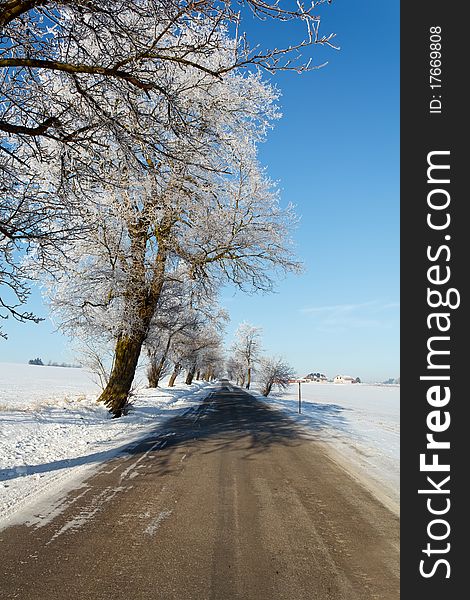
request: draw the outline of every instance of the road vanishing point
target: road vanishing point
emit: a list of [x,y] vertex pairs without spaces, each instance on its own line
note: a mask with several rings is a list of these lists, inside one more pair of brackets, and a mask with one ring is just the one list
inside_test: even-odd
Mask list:
[[64,498],[61,512],[35,525],[13,525],[0,532],[1,566],[0,598],[11,600],[318,600],[399,600],[399,520],[395,515],[330,457],[324,446],[284,414],[224,381],[199,406],[165,422],[162,427],[124,453],[102,464],[96,472]]

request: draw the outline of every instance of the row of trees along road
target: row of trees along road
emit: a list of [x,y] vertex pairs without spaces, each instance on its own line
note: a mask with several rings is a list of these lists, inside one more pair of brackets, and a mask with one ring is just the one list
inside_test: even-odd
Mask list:
[[[333,35],[320,35],[317,9],[325,0],[287,10],[265,0],[245,0],[233,6],[229,0],[127,0],[94,2],[90,0],[1,0],[0,5],[0,190],[1,316],[33,321],[39,318],[24,309],[32,280],[44,280],[51,306],[62,329],[82,341],[93,352],[113,346],[112,368],[100,398],[119,417],[130,391],[138,360],[144,345],[150,357],[156,383],[170,358],[164,348],[185,347],[173,368],[193,373],[215,359],[220,323],[219,309],[207,309],[208,298],[215,302],[218,288],[227,281],[250,290],[269,290],[276,272],[298,271],[299,265],[290,250],[289,235],[296,218],[291,207],[280,208],[276,190],[257,161],[256,148],[279,115],[276,105],[278,92],[262,78],[262,71],[309,70],[310,62],[299,54],[318,44],[332,46]],[[242,16],[248,11],[268,21],[293,21],[303,25],[303,38],[287,47],[263,51],[241,35]],[[202,343],[207,364],[199,365]]]

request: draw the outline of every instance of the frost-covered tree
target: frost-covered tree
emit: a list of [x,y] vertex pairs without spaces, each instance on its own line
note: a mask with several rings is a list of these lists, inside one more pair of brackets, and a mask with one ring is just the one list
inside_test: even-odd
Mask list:
[[177,377],[183,370],[186,371],[186,378],[185,383],[191,385],[197,370],[202,371],[205,379],[210,380],[214,377],[215,366],[219,361],[223,362],[221,349],[222,345],[221,337],[215,326],[200,326],[176,337],[171,352],[173,366],[173,370],[168,384],[171,388],[175,382]]
[[[128,0],[91,2],[87,0],[0,0],[0,283],[10,292],[3,293],[0,302],[0,317],[12,316],[20,320],[38,320],[34,315],[20,308],[28,298],[30,272],[23,269],[20,256],[32,246],[43,262],[50,260],[49,250],[64,251],[64,241],[81,232],[83,221],[79,213],[83,200],[94,195],[94,187],[105,179],[112,183],[116,171],[130,161],[134,166],[150,157],[181,157],[170,135],[161,135],[157,128],[198,143],[198,130],[205,127],[205,122],[194,118],[194,109],[184,100],[192,84],[173,76],[183,69],[192,69],[207,89],[216,84],[230,71],[253,66],[273,71],[280,69],[309,70],[310,59],[299,54],[318,44],[332,46],[332,35],[321,35],[319,8],[326,0],[318,0],[308,6],[298,5],[281,8],[277,1],[245,0],[233,4],[228,0]],[[284,48],[261,49],[254,39],[253,49],[242,30],[239,3],[264,20],[279,21],[294,20],[304,25],[304,35]],[[225,60],[213,63],[206,58],[215,54],[224,54]],[[119,160],[108,161],[109,148],[119,152]],[[219,34],[226,29],[237,33],[235,37]],[[54,182],[49,176],[49,171],[54,172]]]
[[[53,261],[57,252],[64,242],[68,243],[78,235],[82,229],[82,223],[77,217],[76,207],[64,201],[60,193],[50,194],[50,174],[34,168],[32,161],[28,161],[27,153],[7,141],[3,149],[0,131],[0,319],[13,318],[21,322],[29,321],[38,323],[43,320],[24,308],[29,296],[31,283],[36,277],[36,273],[26,268],[23,259],[25,254],[34,250],[38,264],[44,265]],[[0,338],[6,336],[0,326]]]
[[[160,300],[145,343],[149,363],[148,370],[149,387],[156,387],[160,379],[170,371],[171,359],[175,355],[174,348],[180,346],[184,348],[176,358],[176,362],[180,362],[182,354],[189,349],[196,333],[209,330],[221,331],[223,323],[228,319],[226,312],[217,308],[217,301],[214,289],[207,285],[197,285],[198,281],[178,280],[174,278],[164,286]],[[187,383],[191,383],[196,371],[199,366],[201,351],[195,353],[195,356],[188,370]]]
[[185,383],[189,385],[191,384],[197,372],[203,373],[203,378],[209,381],[215,378],[221,364],[223,363],[222,338],[216,329],[212,327],[201,331],[199,338],[192,345],[189,352],[185,352],[186,366],[186,378]]
[[257,378],[260,386],[261,394],[266,397],[269,395],[273,387],[276,386],[282,389],[287,388],[290,379],[294,378],[294,369],[280,357],[264,357],[260,360]]
[[261,328],[252,325],[244,321],[238,328],[235,334],[235,341],[232,348],[235,359],[243,365],[246,375],[246,381],[245,385],[246,389],[250,388],[253,373],[255,366],[260,359],[261,351]]
[[198,365],[199,373],[202,373],[202,380],[211,381],[221,377],[224,373],[224,355],[222,345],[220,344],[210,348],[205,351],[199,361]]
[[[89,143],[100,143],[97,133],[103,122],[119,131],[126,137],[133,134],[121,118],[124,106],[128,112],[137,108],[139,99],[144,96],[165,95],[170,105],[175,98],[161,66],[172,68],[196,67],[201,74],[217,78],[235,68],[253,65],[272,71],[280,69],[305,70],[311,68],[309,59],[301,56],[300,52],[319,44],[332,46],[333,35],[320,35],[320,14],[316,11],[326,0],[317,0],[308,5],[293,2],[283,8],[278,1],[246,0],[232,4],[229,0],[198,0],[186,2],[178,0],[103,0],[98,3],[85,0],[1,0],[0,5],[0,71],[2,79],[2,106],[0,130],[18,140],[48,138],[61,141],[70,147],[85,140]],[[252,50],[249,39],[242,32],[244,11],[240,12],[240,4],[265,21],[297,21],[304,25],[300,39],[283,48],[262,49],[256,41]],[[231,54],[227,63],[214,66],[206,64],[207,55],[225,49]],[[225,38],[229,46],[222,46],[217,32],[223,26],[237,32],[236,38]],[[112,105],[109,97],[110,92],[119,97],[121,102]],[[80,103],[65,92],[73,90]],[[146,136],[143,126],[135,134]]]
[[[166,282],[176,274],[186,273],[188,279],[212,282],[230,281],[240,287],[255,290],[270,290],[275,271],[296,271],[299,266],[292,254],[289,237],[296,218],[291,207],[281,209],[275,189],[260,167],[256,157],[256,143],[262,140],[277,112],[274,104],[277,94],[258,74],[243,74],[231,71],[218,81],[207,84],[198,67],[186,66],[173,71],[172,76],[180,88],[179,101],[194,122],[191,137],[179,136],[164,122],[147,134],[165,141],[179,157],[145,154],[148,149],[143,149],[138,163],[120,168],[123,148],[116,146],[108,151],[105,164],[114,166],[115,182],[95,183],[93,201],[88,203],[84,212],[86,235],[67,250],[65,264],[52,282],[51,294],[64,322],[99,329],[106,320],[106,329],[115,340],[113,367],[106,387],[100,397],[118,417],[126,402],[142,347],[147,338]],[[227,62],[227,53],[218,52],[206,57],[206,64],[214,68]],[[148,102],[148,110],[159,108]]]
[[103,390],[107,385],[111,368],[113,355],[112,352],[113,348],[107,340],[93,338],[81,339],[75,334],[75,347],[79,359],[80,365],[85,367],[94,375],[95,381],[100,387]]
[[146,339],[144,343],[147,354],[148,363],[147,372],[149,387],[157,387],[161,378],[170,372],[171,365],[170,353],[176,337],[197,327],[201,318],[193,308],[192,291],[181,281],[167,283],[163,288],[159,302]]
[[245,384],[246,376],[246,369],[244,364],[238,356],[233,355],[229,357],[226,363],[226,367],[227,375],[229,379],[235,381],[237,385],[242,386]]

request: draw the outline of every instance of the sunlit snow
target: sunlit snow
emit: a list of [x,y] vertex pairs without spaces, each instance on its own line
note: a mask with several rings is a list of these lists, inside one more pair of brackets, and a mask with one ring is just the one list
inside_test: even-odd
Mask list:
[[104,406],[95,402],[100,390],[93,382],[90,373],[82,369],[0,363],[0,526],[8,524],[15,518],[21,519],[21,509],[55,490],[66,490],[68,483],[73,485],[87,475],[94,468],[155,428],[167,417],[179,414],[196,405],[213,389],[211,385],[199,382],[189,386],[181,384],[172,388],[142,389],[133,396],[133,411],[124,419],[112,419]]

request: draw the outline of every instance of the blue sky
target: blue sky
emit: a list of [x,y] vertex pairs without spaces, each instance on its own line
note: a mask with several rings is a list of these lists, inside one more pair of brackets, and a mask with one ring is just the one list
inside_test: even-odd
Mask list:
[[[239,322],[246,320],[263,328],[263,342],[266,352],[283,355],[300,374],[312,371],[321,371],[332,377],[338,373],[358,376],[369,382],[399,376],[399,3],[366,0],[360,3],[336,0],[323,11],[323,32],[335,31],[341,51],[319,48],[312,54],[317,63],[329,61],[326,67],[306,74],[280,73],[271,79],[282,91],[281,105],[283,116],[260,149],[260,157],[270,176],[280,182],[283,203],[293,202],[302,220],[295,236],[298,253],[305,266],[304,275],[289,277],[277,285],[277,293],[272,295],[248,296],[225,289],[221,302],[229,311],[232,319],[227,332],[228,344]],[[72,359],[65,339],[56,332],[48,320],[38,325],[8,322],[4,324],[10,340],[0,342],[0,361],[22,361],[36,356],[59,361]],[[274,27],[263,23],[263,27],[256,26],[256,36],[262,35],[264,44],[280,46],[294,34],[290,23]],[[47,316],[36,291],[31,298],[30,307]]]
[[278,293],[272,296],[250,297],[228,293],[223,297],[232,318],[228,333],[229,338],[240,321],[246,320],[263,328],[264,346],[267,352],[284,355],[299,373],[321,371],[332,377],[339,373],[358,376],[367,381],[382,380],[399,375],[399,3],[367,0],[359,3],[336,0],[323,13],[323,32],[335,31],[339,52],[327,49],[317,52],[318,62],[330,61],[323,69],[301,75],[285,73],[273,78],[282,91],[281,101],[283,116],[261,149],[260,155],[272,178],[280,181],[283,202],[293,202],[302,218],[295,236],[299,254],[305,265],[305,274],[289,278],[278,286]]

